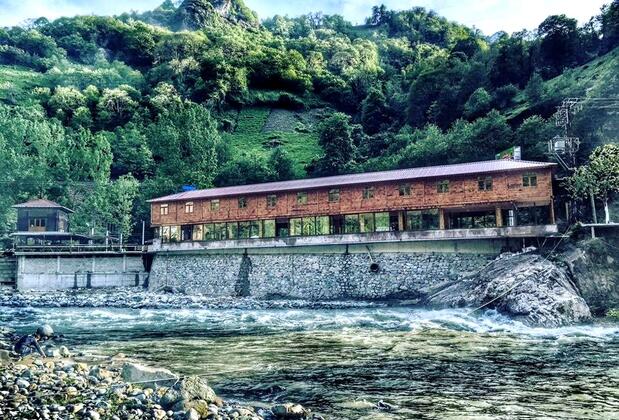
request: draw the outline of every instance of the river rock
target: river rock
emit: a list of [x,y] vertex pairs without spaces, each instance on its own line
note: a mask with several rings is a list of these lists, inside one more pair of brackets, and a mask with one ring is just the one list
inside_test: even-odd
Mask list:
[[271,410],[277,419],[302,419],[309,418],[311,412],[300,405],[291,403],[284,404],[279,404],[272,407]]
[[182,380],[171,389],[168,393],[170,396],[166,403],[170,403],[174,398],[178,398],[172,409],[175,411],[187,411],[193,407],[201,416],[207,417],[209,411],[209,404],[215,404],[221,407],[222,401],[215,393],[212,388],[208,385],[206,380],[197,376],[191,376]]
[[179,378],[167,369],[150,367],[134,363],[127,362],[123,366],[121,374],[123,380],[130,383],[139,383],[143,386],[150,386],[161,385],[170,386]]
[[8,350],[0,350],[0,364],[8,362],[11,360],[10,353]]
[[426,304],[436,307],[468,307],[478,309],[492,309],[532,326],[555,327],[589,320],[591,316],[589,308],[565,270],[535,252],[526,252],[517,254],[506,254],[495,260],[478,272],[451,283],[432,294],[427,299]]

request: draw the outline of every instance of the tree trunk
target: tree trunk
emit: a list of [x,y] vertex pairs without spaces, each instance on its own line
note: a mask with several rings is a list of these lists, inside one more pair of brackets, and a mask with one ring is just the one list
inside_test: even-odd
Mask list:
[[608,202],[608,198],[607,194],[604,198],[604,203],[605,219],[605,223],[608,224],[610,223],[610,218]]
[[598,222],[597,218],[597,214],[595,205],[595,201],[593,193],[591,191],[590,196],[591,204],[593,220],[593,223],[597,224]]

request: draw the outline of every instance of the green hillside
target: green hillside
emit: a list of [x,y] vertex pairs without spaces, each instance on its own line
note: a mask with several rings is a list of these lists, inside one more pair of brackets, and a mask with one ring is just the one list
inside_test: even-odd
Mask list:
[[[129,236],[139,220],[148,220],[147,199],[179,191],[189,185],[200,188],[489,159],[512,145],[521,145],[526,159],[546,159],[545,143],[558,133],[552,115],[565,96],[619,97],[617,78],[619,35],[619,0],[612,0],[594,19],[600,24],[579,26],[577,20],[561,14],[544,19],[534,33],[499,33],[491,37],[420,7],[396,12],[380,6],[370,9],[366,24],[354,26],[342,16],[317,13],[296,17],[273,16],[260,22],[241,0],[167,0],[152,11],[114,16],[82,16],[52,20],[34,18],[27,27],[0,28],[0,199],[0,235],[10,232],[13,214],[10,205],[32,197],[46,197],[74,209],[73,227],[78,231],[103,233],[111,225]],[[582,140],[582,162],[592,146],[617,141],[617,118],[613,109],[582,107],[569,132]]]

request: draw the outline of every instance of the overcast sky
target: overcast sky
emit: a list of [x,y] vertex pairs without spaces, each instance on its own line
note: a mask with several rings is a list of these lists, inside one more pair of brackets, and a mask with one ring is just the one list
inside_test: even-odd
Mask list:
[[[504,30],[511,33],[522,29],[534,29],[546,17],[553,14],[564,14],[578,19],[581,24],[587,22],[591,16],[598,14],[601,6],[612,0],[414,0],[245,0],[246,4],[254,10],[263,18],[277,14],[294,16],[310,12],[321,11],[326,14],[341,14],[353,22],[362,23],[369,14],[372,6],[382,3],[393,9],[399,10],[417,6],[422,6],[436,11],[449,19],[481,29],[485,34],[490,35],[500,30]],[[0,26],[8,26],[18,24],[29,18],[44,16],[51,19],[63,16],[72,16],[79,14],[113,15],[132,10],[142,11],[153,9],[164,0],[0,0]]]

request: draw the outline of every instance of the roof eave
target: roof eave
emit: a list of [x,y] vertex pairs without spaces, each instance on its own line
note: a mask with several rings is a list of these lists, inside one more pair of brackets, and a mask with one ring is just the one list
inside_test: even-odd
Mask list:
[[[147,202],[152,204],[192,200],[209,199],[214,199],[240,195],[236,191],[229,193],[224,193],[207,197],[196,196],[194,197],[178,197],[177,194],[147,200]],[[392,182],[395,180],[373,181],[360,180],[362,181],[357,181],[341,182],[330,185],[314,186],[316,187],[309,186],[287,187],[276,189],[279,191],[298,191],[328,188],[336,185],[347,186],[351,185],[374,184],[385,182]],[[524,171],[532,169],[530,168],[502,168],[500,169],[492,169],[482,170],[466,174],[456,174],[453,176],[464,176],[479,173],[496,173],[501,172]],[[430,175],[407,178],[401,178],[402,181],[422,179],[444,178],[447,175]],[[553,168],[557,166],[557,163],[551,162],[534,162],[540,164],[535,168]],[[266,190],[254,194],[264,194],[270,192],[277,191],[274,189],[270,191]],[[197,190],[194,192],[208,191],[208,189]],[[264,185],[262,184],[248,184],[247,187],[254,185]],[[244,193],[247,195],[251,195],[251,193]]]

